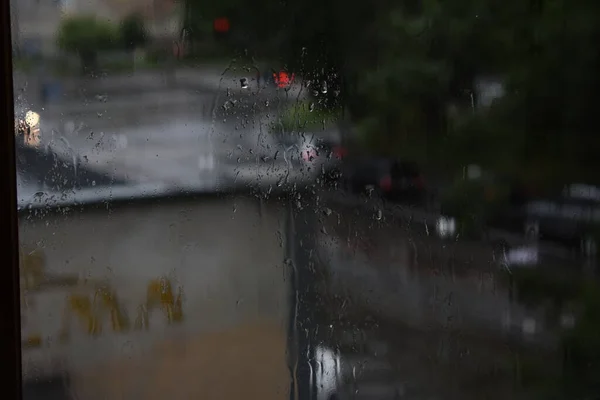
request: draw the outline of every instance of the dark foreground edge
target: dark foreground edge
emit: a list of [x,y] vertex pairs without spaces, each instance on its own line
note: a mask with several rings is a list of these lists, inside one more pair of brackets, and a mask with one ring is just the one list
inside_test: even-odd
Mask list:
[[0,172],[0,190],[2,190],[0,205],[3,245],[0,254],[0,260],[4,269],[0,283],[0,313],[2,317],[0,333],[0,363],[7,376],[6,382],[3,386],[3,397],[7,399],[21,399],[21,373],[20,326],[18,250],[18,232],[16,196],[16,176],[15,159],[14,116],[13,94],[10,2],[4,0],[0,6],[1,52],[0,76],[3,81],[0,108],[0,118],[2,122],[2,142],[0,146],[0,158],[2,165]]

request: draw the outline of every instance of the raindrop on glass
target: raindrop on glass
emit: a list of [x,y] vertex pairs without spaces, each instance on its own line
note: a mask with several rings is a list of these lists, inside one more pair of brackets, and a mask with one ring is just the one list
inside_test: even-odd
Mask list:
[[328,91],[328,87],[326,81],[323,81],[321,84],[321,93],[326,94]]
[[243,89],[247,89],[249,87],[247,78],[241,78],[240,80],[241,88]]

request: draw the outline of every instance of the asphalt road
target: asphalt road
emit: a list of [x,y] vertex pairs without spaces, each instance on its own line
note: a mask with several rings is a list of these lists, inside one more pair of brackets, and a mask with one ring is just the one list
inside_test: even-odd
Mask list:
[[[97,172],[114,180],[142,184],[154,183],[189,190],[202,186],[227,186],[233,182],[255,186],[279,186],[283,183],[291,185],[314,177],[309,168],[298,162],[300,150],[280,143],[268,131],[276,117],[286,106],[300,98],[294,91],[258,87],[240,88],[238,80],[225,77],[216,89],[199,91],[184,87],[122,93],[117,96],[100,95],[69,103],[62,103],[39,110],[41,116],[42,148],[55,154],[63,165],[82,163],[77,168]],[[31,185],[39,178],[31,178],[47,174],[21,162],[19,167],[22,174],[22,192],[35,193],[40,187]],[[54,187],[60,189],[74,187],[73,178],[65,177],[65,182]],[[75,168],[62,168],[61,173],[69,175]]]

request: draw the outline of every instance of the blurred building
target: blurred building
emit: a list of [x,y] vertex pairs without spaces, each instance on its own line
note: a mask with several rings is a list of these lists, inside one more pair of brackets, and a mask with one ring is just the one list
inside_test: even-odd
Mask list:
[[92,15],[118,23],[124,17],[133,13],[139,13],[145,17],[148,31],[153,38],[163,39],[176,37],[179,33],[181,20],[178,3],[172,0],[27,0],[10,0],[11,4],[12,24],[11,22],[13,47],[18,53],[28,55],[54,55],[56,51],[56,34],[62,19],[68,16],[81,15]]

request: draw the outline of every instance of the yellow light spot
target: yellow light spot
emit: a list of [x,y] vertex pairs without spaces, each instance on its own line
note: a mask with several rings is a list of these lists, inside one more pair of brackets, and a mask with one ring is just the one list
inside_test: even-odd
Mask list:
[[37,126],[39,124],[40,120],[40,116],[39,114],[31,110],[26,112],[25,117],[25,122],[31,127]]

